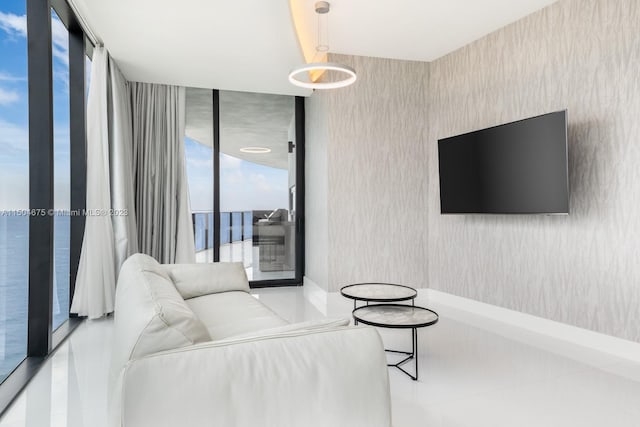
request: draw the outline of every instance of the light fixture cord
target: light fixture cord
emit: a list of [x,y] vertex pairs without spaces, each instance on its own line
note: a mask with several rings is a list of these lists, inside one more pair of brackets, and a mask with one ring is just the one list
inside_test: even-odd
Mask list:
[[321,27],[321,22],[320,20],[321,14],[316,12],[317,18],[317,43],[315,48],[317,53],[318,51],[319,53],[320,49],[321,32],[320,25]]
[[[317,16],[317,36],[316,53],[314,57],[314,61],[318,58],[319,54],[328,53],[329,49],[329,40],[328,42],[329,35],[328,12],[323,14],[316,12]],[[322,43],[323,41],[323,32],[326,36],[326,43]],[[326,18],[322,19],[322,15],[326,15]]]

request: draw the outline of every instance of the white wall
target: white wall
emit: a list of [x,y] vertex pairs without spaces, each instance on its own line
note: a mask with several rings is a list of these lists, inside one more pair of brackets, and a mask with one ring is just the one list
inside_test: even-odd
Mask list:
[[326,96],[321,93],[317,93],[305,100],[305,241],[305,279],[309,279],[322,288],[328,291],[328,253],[329,255],[327,192],[328,187],[327,154],[329,140],[328,115]]

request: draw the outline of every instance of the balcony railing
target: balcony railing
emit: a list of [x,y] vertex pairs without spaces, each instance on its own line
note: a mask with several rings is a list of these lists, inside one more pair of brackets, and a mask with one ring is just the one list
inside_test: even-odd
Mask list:
[[[253,211],[238,211],[234,212],[220,212],[220,245],[236,242],[250,240],[253,238]],[[213,211],[201,211],[192,213],[192,220],[194,229],[195,247],[197,252],[213,248],[214,236]]]

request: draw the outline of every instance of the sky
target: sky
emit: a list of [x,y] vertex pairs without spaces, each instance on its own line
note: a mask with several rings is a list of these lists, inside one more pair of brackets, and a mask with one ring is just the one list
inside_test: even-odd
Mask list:
[[[0,5],[0,210],[27,209],[29,189],[28,164],[28,108],[26,0],[1,0]],[[69,181],[70,167],[69,134],[68,32],[56,15],[52,11],[52,44],[54,84],[54,205],[55,209],[68,209],[70,196]]]

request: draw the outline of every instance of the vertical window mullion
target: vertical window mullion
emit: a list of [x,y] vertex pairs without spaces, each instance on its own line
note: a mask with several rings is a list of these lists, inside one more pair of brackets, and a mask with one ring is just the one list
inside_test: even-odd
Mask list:
[[53,207],[53,113],[51,7],[49,0],[27,0],[28,56],[29,116],[29,204],[31,212],[29,219],[29,286],[28,335],[27,356],[35,357],[46,356],[51,350],[52,304],[53,298],[53,216],[49,214]]
[[304,223],[305,213],[305,97],[295,97],[295,134],[296,138],[295,145],[296,159],[295,157],[296,179],[296,200],[295,200],[297,236],[296,243],[296,272],[295,270],[296,281],[301,284],[304,276],[305,262],[305,227]]
[[213,262],[220,262],[220,236],[221,232],[220,227],[220,131],[219,127],[220,121],[220,115],[219,90],[213,89],[213,161],[214,191],[213,207],[214,223],[214,240],[213,244],[214,250]]

